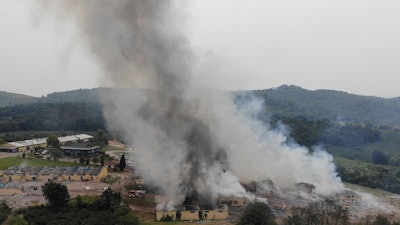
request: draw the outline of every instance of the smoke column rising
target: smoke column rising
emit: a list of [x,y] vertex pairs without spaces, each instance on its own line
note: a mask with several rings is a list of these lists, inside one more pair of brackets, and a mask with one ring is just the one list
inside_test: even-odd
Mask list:
[[245,192],[238,179],[257,180],[268,178],[278,185],[289,188],[298,182],[307,182],[316,184],[318,193],[328,195],[340,190],[344,187],[336,176],[331,156],[321,151],[317,151],[311,156],[305,148],[285,145],[286,137],[279,132],[269,130],[252,118],[261,110],[262,103],[256,99],[238,107],[234,105],[232,95],[224,92],[203,89],[193,84],[194,53],[184,35],[185,5],[181,1],[127,0],[110,1],[106,0],[86,1],[72,0],[68,1],[41,1],[42,5],[60,18],[73,19],[79,29],[81,42],[87,46],[104,71],[104,84],[118,88],[126,88],[130,90],[109,92],[103,97],[104,113],[110,129],[122,133],[123,137],[137,152],[137,166],[146,181],[158,186],[178,204],[183,203],[188,196],[192,199],[211,199],[220,194],[236,194]]

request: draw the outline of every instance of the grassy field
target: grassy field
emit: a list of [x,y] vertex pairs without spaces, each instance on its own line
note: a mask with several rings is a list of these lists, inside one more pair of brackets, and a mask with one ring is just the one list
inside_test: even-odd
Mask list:
[[344,183],[346,188],[349,188],[353,190],[357,190],[379,197],[385,197],[393,195],[393,193],[387,192],[383,190],[379,189],[375,189],[362,186],[361,186],[354,184],[348,183]]
[[150,207],[154,207],[155,206],[154,197],[153,199],[141,198],[125,198],[123,201],[124,203],[129,204],[140,206]]
[[[92,204],[101,198],[99,197],[101,196],[81,196],[81,198],[82,202],[88,204]],[[76,198],[72,198],[69,202],[69,205],[76,205],[77,203],[77,197],[74,197]]]
[[343,167],[347,168],[345,169],[353,170],[360,169],[366,172],[370,171],[391,170],[393,171],[398,169],[398,167],[391,166],[387,165],[382,165],[365,162],[360,161],[356,160],[353,160],[342,157],[334,157],[334,161],[336,165]]
[[8,157],[4,158],[0,158],[0,170],[6,170],[11,166],[17,166],[21,165],[32,166],[78,166],[81,164],[70,162],[66,162],[56,161],[44,159],[29,158],[15,157]]

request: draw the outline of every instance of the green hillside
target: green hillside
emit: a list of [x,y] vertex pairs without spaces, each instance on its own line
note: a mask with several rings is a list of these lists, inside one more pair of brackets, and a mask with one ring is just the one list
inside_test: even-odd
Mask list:
[[311,91],[295,86],[287,86],[285,85],[278,88],[262,90],[250,91],[246,93],[255,95],[264,99],[266,107],[266,113],[282,117],[295,117],[299,116],[314,120],[319,119],[328,119],[334,121],[363,123],[368,123],[376,125],[385,125],[393,127],[400,125],[400,98],[389,99],[367,96],[363,96],[351,94],[344,92],[328,90],[321,90]]
[[19,94],[0,91],[0,107],[17,105],[20,104],[25,104],[32,103],[36,102],[39,98],[34,97],[26,95]]
[[[400,97],[389,99],[367,96],[361,96],[338,91],[326,90],[309,91],[296,86],[289,86],[285,85],[278,88],[262,90],[244,91],[236,92],[237,96],[236,101],[238,107],[252,96],[260,97],[265,105],[264,110],[259,115],[259,119],[273,128],[278,128],[283,124],[287,127],[290,137],[288,141],[292,141],[307,147],[312,151],[313,146],[321,146],[336,157],[339,175],[346,181],[374,188],[383,188],[382,182],[387,184],[387,188],[400,194]],[[96,88],[53,93],[41,98],[37,98],[10,93],[0,92],[0,133],[23,131],[95,131],[99,129],[106,129],[99,96],[120,96],[137,94],[137,90]],[[355,168],[354,164],[360,166]]]

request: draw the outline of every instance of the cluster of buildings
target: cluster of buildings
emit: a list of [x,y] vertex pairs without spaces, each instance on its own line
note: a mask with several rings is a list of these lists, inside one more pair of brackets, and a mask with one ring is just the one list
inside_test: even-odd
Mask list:
[[[85,134],[76,134],[78,135],[73,135],[58,137],[61,147],[63,154],[68,157],[72,157],[76,158],[83,157],[85,158],[94,156],[99,150],[99,146],[95,146],[88,143],[93,136]],[[11,142],[4,144],[0,145],[0,152],[26,152],[33,151],[39,149],[44,149],[49,146],[47,146],[47,138],[39,138],[35,139]]]
[[100,181],[107,176],[107,170],[105,167],[97,166],[82,166],[70,167],[48,166],[39,167],[29,166],[11,166],[4,172],[1,178],[4,183],[8,182],[17,181],[96,181]]
[[[47,146],[47,138],[36,138],[38,139],[34,139],[19,141],[11,142],[3,144],[0,145],[0,152],[24,152],[34,150],[38,148],[46,148]],[[93,136],[85,134],[79,134],[75,135],[70,135],[68,136],[58,137],[58,139],[61,145],[64,146],[71,143],[86,142],[87,142],[94,137]]]
[[[247,205],[247,198],[243,197],[235,196],[219,196],[218,203],[215,207],[208,205],[204,206],[194,205],[187,205],[181,206],[176,209],[156,209],[155,215],[156,221],[166,221],[175,220],[188,221],[211,220],[224,220],[228,219],[229,213],[229,207],[239,207]],[[155,204],[162,204],[169,200],[166,196],[155,195]]]

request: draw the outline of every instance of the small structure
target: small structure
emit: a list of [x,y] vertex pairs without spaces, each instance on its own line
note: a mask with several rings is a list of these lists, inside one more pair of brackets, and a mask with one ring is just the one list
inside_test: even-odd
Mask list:
[[245,206],[247,202],[247,198],[243,197],[233,196],[219,196],[219,204],[231,206]]
[[313,184],[305,183],[298,183],[297,182],[296,187],[298,191],[302,191],[306,193],[315,194],[315,186]]
[[103,164],[109,169],[114,169],[119,167],[119,161],[114,160],[112,161],[108,161]]
[[338,204],[342,207],[349,207],[355,203],[360,199],[360,196],[358,195],[354,192],[350,190],[345,190],[339,194],[338,195]]
[[52,180],[63,181],[99,181],[103,178],[107,176],[107,169],[104,167],[87,166],[73,167],[64,167],[50,166],[44,167],[22,166],[17,167],[15,166],[11,166],[4,173],[3,182],[20,181],[48,181]]

